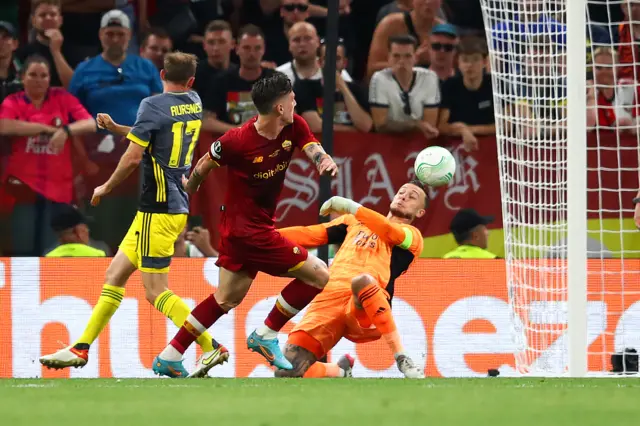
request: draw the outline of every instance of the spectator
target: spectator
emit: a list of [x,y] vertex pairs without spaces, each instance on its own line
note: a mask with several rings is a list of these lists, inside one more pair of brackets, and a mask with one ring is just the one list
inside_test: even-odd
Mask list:
[[591,129],[596,128],[615,131],[617,130],[626,131],[633,134],[637,134],[638,106],[638,90],[634,81],[627,79],[616,79],[617,53],[608,47],[602,47],[594,50],[594,82],[589,82],[587,98],[587,127]]
[[260,66],[265,49],[264,35],[261,29],[255,25],[249,24],[242,28],[238,36],[236,50],[240,60],[240,68],[227,70],[219,75],[211,85],[205,96],[202,100],[205,111],[205,117],[203,121],[203,128],[214,133],[221,134],[232,128],[240,126],[258,113],[253,103],[250,94],[253,83],[259,79],[275,72],[276,71]]
[[456,27],[450,24],[438,24],[433,27],[431,38],[431,64],[429,68],[437,74],[442,83],[455,75],[455,61],[456,49],[459,43]]
[[272,62],[277,66],[285,63],[291,61],[292,57],[289,46],[288,35],[290,30],[294,24],[306,21],[310,15],[309,9],[310,7],[309,0],[281,0],[280,11],[280,19],[273,20],[270,24],[265,27],[266,46],[265,61]]
[[31,12],[31,24],[35,32],[35,39],[18,49],[16,56],[20,62],[24,62],[26,58],[34,54],[37,54],[45,58],[53,67],[51,71],[51,86],[60,86],[68,88],[73,74],[73,70],[65,58],[62,49],[64,40],[60,29],[62,25],[61,5],[60,0],[33,0]]
[[[357,130],[368,133],[371,129],[373,123],[369,111],[367,96],[358,85],[344,80],[342,76],[347,63],[345,46],[341,44],[337,46],[336,63],[336,84],[334,118],[334,131],[352,131]],[[324,79],[320,79],[298,79],[294,85],[294,91],[296,95],[297,111],[307,122],[313,132],[322,132],[323,94]],[[319,65],[324,68],[326,45],[322,44],[318,49]]]
[[436,74],[429,70],[415,67],[417,42],[413,36],[408,35],[394,36],[389,39],[389,62],[392,67],[376,72],[371,79],[369,98],[373,120],[376,130],[383,133],[401,133],[418,130],[422,132],[426,138],[430,139],[438,136],[436,125],[440,100],[439,80]]
[[[291,27],[289,34],[289,39],[290,51],[293,56],[293,60],[278,67],[277,70],[287,75],[294,85],[298,79],[307,79],[318,80],[322,78],[322,69],[318,62],[317,57],[318,47],[320,43],[315,27],[311,24],[306,22],[299,22]],[[353,81],[345,68],[341,74],[343,79],[348,82]],[[339,42],[344,47],[342,38]]]
[[212,22],[218,20],[224,20],[229,17],[234,7],[233,2],[228,0],[190,0],[190,8],[194,17],[197,22],[197,25],[189,36],[184,46],[177,46],[178,50],[196,55],[199,58],[206,58],[206,53],[203,48],[204,38],[204,34],[208,25]]
[[162,84],[157,69],[149,60],[132,55],[126,54],[129,39],[131,34],[129,18],[122,12],[118,10],[113,10],[106,13],[102,18],[100,33],[100,38],[103,49],[103,53],[82,63],[77,67],[70,85],[69,91],[77,97],[93,116],[100,112],[108,113],[115,121],[124,125],[131,126],[135,120],[139,104],[145,97],[162,92]]
[[498,257],[487,250],[489,232],[487,225],[493,222],[494,218],[490,216],[481,216],[473,209],[462,209],[455,215],[450,224],[450,229],[458,246],[457,248],[443,256],[444,259],[494,259]]
[[[391,14],[396,13],[410,12],[413,8],[413,0],[395,0],[380,8],[376,16],[376,25],[380,23],[384,17]],[[446,16],[442,7],[438,11],[437,17],[446,22]]]
[[28,58],[22,70],[23,91],[11,95],[4,100],[0,108],[0,134],[11,135],[11,152],[8,164],[1,179],[17,199],[12,216],[13,244],[16,255],[42,256],[44,248],[52,245],[56,240],[48,225],[52,207],[59,203],[71,203],[73,196],[73,176],[71,146],[67,142],[70,136],[76,136],[97,131],[95,121],[77,99],[62,88],[49,88],[49,65],[45,58],[35,55]]
[[307,22],[298,22],[289,29],[289,50],[293,58],[292,60],[283,64],[275,69],[287,75],[293,84],[295,83],[298,78],[305,79],[317,77],[321,72],[317,59],[317,51],[320,44],[316,28],[311,24]]
[[158,71],[162,69],[164,65],[164,57],[173,50],[173,46],[172,41],[168,33],[163,28],[153,27],[144,36],[141,41],[140,52],[140,56],[151,61],[156,67]]
[[520,128],[524,137],[552,137],[558,127],[557,122],[563,120],[566,116],[567,94],[566,72],[564,70],[566,57],[563,44],[552,44],[552,37],[547,35],[539,35],[531,39],[530,47],[526,55],[525,66],[520,69],[521,74],[516,76],[510,83],[514,86],[509,91],[515,95],[506,100],[508,101],[506,108],[515,108],[519,112],[510,112],[523,119]]
[[442,88],[442,101],[439,116],[439,132],[444,135],[462,137],[465,149],[469,151],[478,149],[478,142],[475,136],[495,134],[495,125],[492,82],[491,75],[484,72],[487,54],[486,47],[482,39],[471,37],[462,41],[458,50],[460,73],[444,82]]
[[[294,84],[297,79],[320,79],[322,76],[322,70],[317,61],[317,53],[320,42],[316,29],[312,24],[305,22],[300,22],[293,25],[289,32],[289,48],[293,58],[292,60],[279,66],[277,70],[287,75]],[[347,71],[343,69],[342,76],[346,81],[353,81]],[[341,38],[339,41],[344,47],[344,42]]]
[[58,246],[46,254],[45,257],[57,258],[66,257],[106,257],[105,251],[90,246],[90,236],[89,229],[86,218],[75,208],[68,204],[61,204],[55,207],[51,221],[51,227],[56,234],[58,239]]
[[398,13],[410,12],[413,7],[413,0],[393,0],[386,5],[380,8],[376,16],[376,25],[378,25],[386,16],[391,14]]
[[22,85],[20,81],[19,74],[20,69],[14,54],[18,46],[17,33],[14,27],[9,22],[0,21],[0,103],[9,95],[22,90]]
[[[61,28],[65,42],[65,56],[72,69],[77,67],[80,63],[87,59],[100,54],[101,48],[101,41],[99,36],[99,32],[103,15],[112,9],[118,4],[123,5],[131,11],[131,6],[128,1],[118,0],[84,0],[80,1],[64,0],[64,6],[62,11],[63,17],[63,25]],[[143,0],[138,3],[146,5],[147,0]],[[137,53],[137,48],[132,53]]]
[[213,248],[210,242],[210,234],[208,230],[199,226],[195,226],[189,232],[187,226],[178,237],[174,246],[174,256],[177,257],[199,258],[206,257],[217,257],[219,253]]
[[441,5],[441,0],[413,0],[413,10],[410,12],[396,13],[386,16],[375,29],[370,49],[367,68],[367,74],[369,78],[377,71],[389,67],[389,59],[388,41],[390,37],[405,34],[409,34],[417,40],[419,46],[416,52],[417,65],[427,67],[431,60],[430,35],[433,25],[445,22],[436,16]]
[[213,79],[223,71],[230,69],[237,70],[237,65],[231,63],[230,59],[231,53],[235,46],[235,42],[233,38],[231,26],[228,22],[221,20],[217,20],[210,23],[206,28],[204,35],[203,47],[207,57],[205,61],[199,61],[195,77],[193,88],[203,97],[206,92],[206,88],[210,86]]
[[626,22],[619,25],[619,36],[618,53],[620,66],[618,73],[619,77],[624,78],[637,79],[640,75],[640,64],[638,64],[638,58],[640,58],[640,51],[638,48],[638,42],[640,38],[640,2],[629,0],[621,3],[621,8],[626,18]]

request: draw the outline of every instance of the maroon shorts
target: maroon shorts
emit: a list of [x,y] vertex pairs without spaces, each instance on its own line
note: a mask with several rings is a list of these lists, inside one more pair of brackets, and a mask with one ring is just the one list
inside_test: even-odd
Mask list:
[[300,268],[307,259],[308,253],[304,247],[298,245],[283,237],[277,230],[272,229],[246,237],[229,236],[220,238],[219,255],[216,265],[233,272],[245,271],[254,279],[258,271],[274,276],[281,276]]

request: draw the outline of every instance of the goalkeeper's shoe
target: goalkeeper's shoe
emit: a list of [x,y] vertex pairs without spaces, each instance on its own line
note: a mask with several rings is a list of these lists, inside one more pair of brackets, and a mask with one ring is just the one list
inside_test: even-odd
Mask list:
[[248,349],[261,355],[272,365],[280,369],[288,370],[292,370],[293,368],[292,364],[287,360],[281,351],[277,338],[271,339],[265,339],[261,337],[254,330],[247,340],[247,345]]
[[223,364],[225,362],[229,359],[229,354],[228,350],[214,339],[212,339],[214,350],[202,354],[197,360],[195,370],[187,378],[200,378],[208,376],[208,371],[217,365]]
[[187,378],[189,374],[182,364],[182,360],[178,361],[169,361],[161,359],[158,355],[153,361],[153,365],[152,369],[155,374],[161,376],[166,376],[172,378]]
[[347,354],[345,354],[337,361],[337,365],[344,371],[345,375],[344,377],[348,378],[353,377],[352,375],[352,371],[355,361],[355,360],[351,355]]
[[89,345],[81,343],[64,348],[52,354],[46,355],[40,358],[39,360],[42,365],[48,368],[59,369],[70,367],[80,368],[86,366],[88,359]]
[[406,378],[415,379],[419,379],[424,378],[424,374],[423,370],[419,367],[415,365],[412,359],[405,355],[399,355],[396,360],[398,368],[403,374]]

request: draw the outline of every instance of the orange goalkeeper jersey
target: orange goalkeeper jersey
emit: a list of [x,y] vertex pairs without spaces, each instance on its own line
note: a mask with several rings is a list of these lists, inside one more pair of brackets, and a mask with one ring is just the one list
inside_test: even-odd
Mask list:
[[344,215],[328,223],[303,227],[291,227],[278,230],[284,237],[296,243],[309,248],[329,244],[341,244],[330,268],[330,279],[325,291],[337,290],[341,288],[350,290],[352,279],[356,276],[365,273],[373,276],[392,299],[396,279],[405,272],[422,251],[423,245],[422,235],[418,229],[410,225],[391,222],[385,217],[365,207],[360,207],[355,215]]

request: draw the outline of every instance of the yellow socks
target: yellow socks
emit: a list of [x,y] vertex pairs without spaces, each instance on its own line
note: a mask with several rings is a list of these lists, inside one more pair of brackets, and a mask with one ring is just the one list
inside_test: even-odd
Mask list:
[[75,344],[82,343],[91,345],[102,331],[118,308],[125,294],[125,288],[105,284],[103,288],[100,296],[87,325],[82,335]]
[[[87,325],[83,333],[80,337],[74,344],[82,343],[90,345],[94,342],[109,321],[120,305],[125,293],[125,288],[105,284]],[[177,327],[181,327],[191,311],[184,301],[169,290],[166,290],[157,297],[153,305],[167,317],[171,319]],[[213,351],[212,338],[208,332],[205,332],[196,340],[204,352]]]
[[[191,311],[187,304],[178,296],[169,290],[166,290],[157,297],[154,303],[155,308],[172,321],[178,328],[182,327],[184,323]],[[213,351],[212,336],[205,330],[196,340],[204,352]]]

